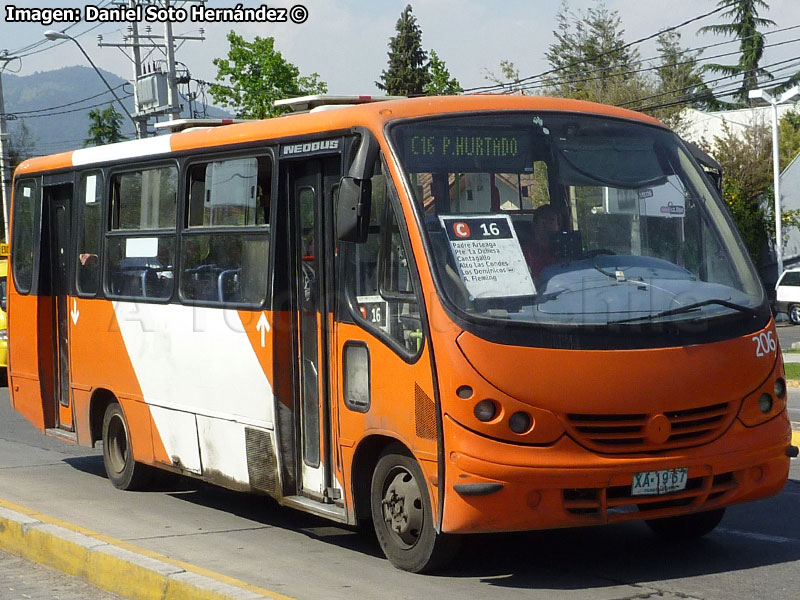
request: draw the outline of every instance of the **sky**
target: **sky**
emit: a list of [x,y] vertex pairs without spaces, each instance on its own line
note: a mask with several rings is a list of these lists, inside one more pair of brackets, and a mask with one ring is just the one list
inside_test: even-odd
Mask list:
[[[268,7],[290,9],[301,1],[308,18],[302,23],[236,23],[186,22],[174,24],[174,34],[197,36],[202,27],[206,41],[188,41],[178,50],[177,57],[196,79],[213,81],[217,72],[211,61],[228,53],[226,34],[233,29],[246,38],[274,36],[276,48],[305,75],[317,72],[332,94],[379,94],[375,84],[387,64],[388,41],[395,33],[395,23],[409,0],[274,0]],[[561,0],[419,0],[411,5],[423,33],[423,46],[427,51],[433,48],[465,89],[487,85],[487,70],[500,74],[500,60],[511,60],[524,78],[547,70],[545,54],[553,40]],[[625,38],[629,43],[716,9],[719,0],[605,0],[606,7],[619,13]],[[62,7],[80,9],[83,15],[88,2],[41,0],[20,0],[0,3],[0,54],[4,49],[13,54],[42,39],[45,29],[63,29],[68,23],[41,24],[8,21],[7,7],[28,8]],[[126,23],[78,23],[68,29],[100,68],[131,79],[132,63],[118,48],[97,47],[97,34],[107,43],[121,42]],[[21,75],[87,63],[73,42],[43,42],[20,60],[7,63],[8,71]],[[800,0],[767,0],[770,9],[760,14],[778,24],[773,29],[800,26]],[[697,47],[727,40],[722,37],[697,33],[700,26],[724,22],[718,13],[680,28],[684,47]],[[766,49],[763,65],[800,56],[800,41]],[[768,44],[800,39],[799,29],[775,33],[767,38]],[[577,13],[596,4],[596,0],[568,0],[569,9]],[[654,40],[637,46],[643,59],[657,56]],[[234,7],[238,1],[210,0],[205,5],[211,8]],[[737,50],[736,43],[707,50],[708,54]],[[265,3],[253,0],[243,0],[244,7],[257,7]],[[153,34],[163,33],[163,24],[153,22]],[[736,61],[736,56],[717,59],[721,62]],[[110,4],[109,0],[94,0],[99,5]]]

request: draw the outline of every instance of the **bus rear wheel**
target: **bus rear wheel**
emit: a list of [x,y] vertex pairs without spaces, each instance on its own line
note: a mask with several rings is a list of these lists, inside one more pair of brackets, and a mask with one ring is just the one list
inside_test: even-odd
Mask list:
[[646,520],[645,522],[653,532],[667,539],[674,540],[688,540],[700,538],[715,529],[722,519],[725,512],[725,507],[713,510],[678,516],[658,519]]
[[392,564],[400,569],[415,573],[430,572],[444,567],[458,551],[459,539],[436,532],[430,500],[422,471],[416,460],[407,454],[402,447],[394,446],[387,449],[380,458],[373,474],[371,486],[371,512],[376,536],[383,551]]
[[143,489],[149,483],[151,472],[148,466],[134,462],[128,425],[120,405],[114,401],[107,407],[104,415],[102,433],[104,466],[109,479],[116,489],[131,490]]

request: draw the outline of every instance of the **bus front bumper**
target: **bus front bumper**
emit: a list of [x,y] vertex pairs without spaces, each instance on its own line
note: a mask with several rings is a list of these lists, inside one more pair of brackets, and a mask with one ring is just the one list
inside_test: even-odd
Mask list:
[[[788,477],[791,432],[785,412],[752,430],[735,420],[727,432],[715,441],[699,447],[673,450],[661,455],[602,455],[586,450],[566,435],[548,447],[520,446],[486,438],[465,429],[448,417],[444,418],[445,439],[453,442],[446,450],[446,482],[442,531],[452,533],[516,531],[602,524],[679,515],[708,510],[769,497],[781,491]],[[660,495],[632,495],[632,484],[635,474],[688,467],[688,477],[685,489]],[[754,439],[763,442],[755,447]]]

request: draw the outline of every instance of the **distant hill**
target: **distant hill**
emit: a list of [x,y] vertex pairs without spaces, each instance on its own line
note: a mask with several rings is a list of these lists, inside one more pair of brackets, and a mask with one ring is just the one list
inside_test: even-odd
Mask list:
[[[116,109],[121,112],[113,97],[95,71],[91,67],[75,66],[23,76],[17,76],[6,72],[2,75],[6,114],[10,115],[7,127],[12,137],[19,134],[19,123],[23,121],[30,132],[33,155],[50,154],[82,147],[88,132],[89,122],[88,113],[94,106],[107,107],[112,101]],[[102,71],[104,76],[120,98],[132,93],[132,85],[113,73]],[[123,118],[123,133],[133,138],[133,126],[128,117]],[[225,111],[209,106],[208,117],[231,117]],[[122,100],[129,111],[133,111],[133,98]],[[184,116],[190,116],[184,99]]]

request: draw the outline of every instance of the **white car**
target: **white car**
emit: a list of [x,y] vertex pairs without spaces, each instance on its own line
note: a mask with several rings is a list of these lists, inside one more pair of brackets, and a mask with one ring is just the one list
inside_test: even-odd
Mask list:
[[783,312],[787,314],[792,324],[796,325],[800,324],[800,269],[787,269],[781,276],[776,284],[776,312]]

